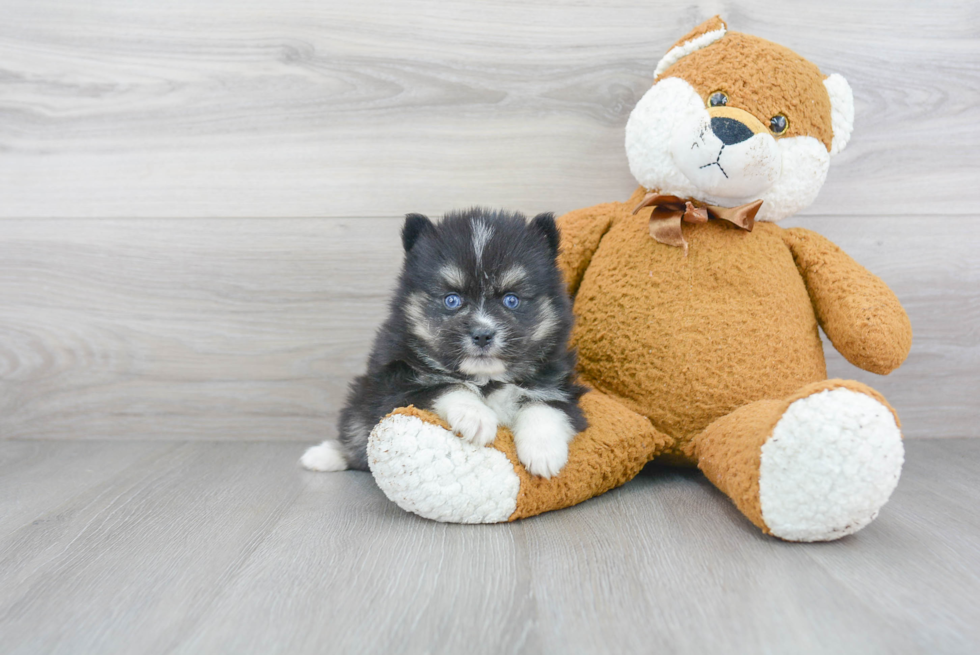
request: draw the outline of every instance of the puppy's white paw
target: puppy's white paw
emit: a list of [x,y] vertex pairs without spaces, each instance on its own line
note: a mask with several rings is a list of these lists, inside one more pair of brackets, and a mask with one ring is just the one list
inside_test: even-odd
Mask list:
[[478,446],[486,446],[494,441],[497,431],[497,415],[481,399],[471,392],[463,390],[455,390],[447,393],[440,397],[434,404],[434,408],[437,414],[449,423],[453,431],[466,441]]
[[537,438],[532,441],[524,440],[517,448],[518,458],[529,473],[546,478],[550,478],[558,474],[568,461],[568,445],[563,441],[552,438],[545,439]]
[[307,449],[301,458],[300,462],[303,467],[309,470],[322,472],[347,470],[347,463],[341,451],[339,443],[334,440],[327,440],[320,444]]
[[518,413],[513,430],[518,458],[530,474],[549,478],[559,473],[568,461],[568,443],[574,438],[575,433],[568,418],[565,413],[546,405],[532,405],[521,409]]

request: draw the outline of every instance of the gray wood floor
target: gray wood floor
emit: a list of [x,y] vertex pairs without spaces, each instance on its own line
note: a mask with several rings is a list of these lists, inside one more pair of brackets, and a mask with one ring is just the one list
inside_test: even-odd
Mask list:
[[760,535],[698,472],[650,468],[627,486],[576,507],[513,524],[489,526],[444,525],[417,518],[389,503],[365,473],[313,474],[296,468],[302,444],[286,442],[65,441],[9,440],[0,444],[0,653],[237,653],[474,653],[659,652],[682,653],[976,653],[980,647],[980,482],[980,439],[923,440],[907,441],[907,462],[901,484],[877,521],[858,534],[830,544],[790,544]]

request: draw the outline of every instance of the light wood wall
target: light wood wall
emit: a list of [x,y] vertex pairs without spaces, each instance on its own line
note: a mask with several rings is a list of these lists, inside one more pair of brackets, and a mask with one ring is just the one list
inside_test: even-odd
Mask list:
[[916,341],[906,366],[885,378],[862,373],[829,352],[831,374],[871,382],[898,407],[908,437],[980,436],[980,6],[962,2],[805,2],[493,1],[469,2],[182,0],[163,3],[127,0],[4,0],[0,32],[0,438],[95,438],[318,439],[331,433],[347,379],[359,371],[399,265],[398,218],[408,210],[432,213],[478,203],[536,212],[568,210],[628,196],[634,186],[623,155],[623,126],[665,49],[697,23],[718,12],[736,29],[779,41],[850,81],[856,96],[856,132],[812,208],[784,223],[823,232],[894,287],[911,315]]

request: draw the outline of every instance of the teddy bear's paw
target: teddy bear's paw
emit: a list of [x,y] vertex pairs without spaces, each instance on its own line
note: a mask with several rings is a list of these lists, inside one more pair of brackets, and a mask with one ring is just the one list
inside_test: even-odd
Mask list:
[[763,519],[775,536],[791,541],[829,541],[856,532],[872,521],[889,498],[899,479],[904,458],[901,434],[891,410],[872,397],[846,388],[838,388],[817,393],[792,403],[779,421],[762,449],[759,476],[759,495]]
[[442,427],[409,415],[395,414],[384,418],[372,431],[368,444],[368,463],[377,483],[388,498],[405,510],[436,521],[459,523],[490,523],[507,521],[515,510],[520,481],[510,461],[501,451],[468,443]]
[[520,411],[513,427],[515,445],[518,458],[530,474],[548,478],[553,477],[564,467],[568,459],[568,444],[576,434],[567,416],[561,411],[546,405],[533,405]]

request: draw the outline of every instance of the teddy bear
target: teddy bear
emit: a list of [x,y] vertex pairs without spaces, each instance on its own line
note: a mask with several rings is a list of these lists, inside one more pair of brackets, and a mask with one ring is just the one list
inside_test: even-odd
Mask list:
[[757,37],[732,31],[716,16],[681,38],[655,67],[653,86],[640,98],[626,125],[626,154],[638,187],[631,198],[574,211],[557,219],[562,234],[559,264],[575,306],[573,338],[581,381],[590,388],[580,401],[590,426],[570,443],[566,466],[551,479],[530,475],[518,462],[511,434],[503,427],[490,447],[476,447],[459,439],[436,415],[411,407],[397,409],[373,429],[368,448],[371,471],[382,491],[403,508],[433,520],[470,523],[510,521],[574,505],[629,481],[650,461],[699,468],[761,532],[789,541],[827,541],[850,535],[873,521],[900,477],[904,456],[899,418],[883,396],[862,382],[828,378],[819,327],[845,359],[867,371],[885,375],[899,366],[910,351],[912,332],[907,315],[891,290],[827,239],[804,228],[783,229],[775,223],[811,205],[824,182],[832,158],[844,148],[851,134],[854,110],[852,92],[843,76],[822,74],[815,65],[789,49]]

